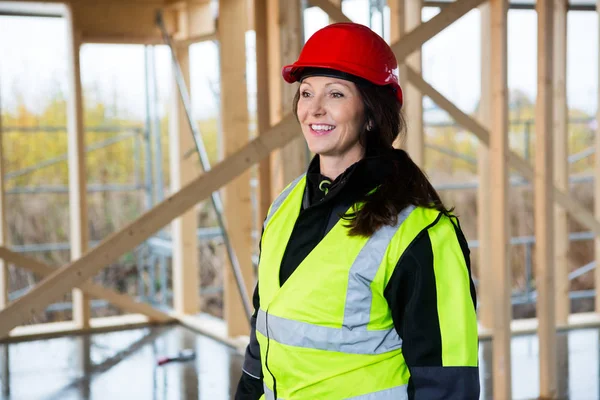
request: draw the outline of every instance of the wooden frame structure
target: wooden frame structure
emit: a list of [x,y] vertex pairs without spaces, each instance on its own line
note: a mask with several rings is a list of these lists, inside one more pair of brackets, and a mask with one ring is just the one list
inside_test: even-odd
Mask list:
[[[225,274],[225,312],[228,332],[219,327],[208,328],[198,322],[198,261],[196,255],[194,206],[220,188],[225,188],[225,214],[249,293],[253,288],[251,227],[251,206],[249,196],[249,168],[259,162],[260,192],[260,215],[265,216],[274,194],[305,169],[306,150],[294,117],[289,114],[294,87],[281,84],[280,66],[294,60],[302,45],[302,14],[299,0],[221,0],[218,25],[207,0],[109,0],[103,3],[86,0],[72,0],[63,4],[69,32],[70,77],[69,84],[69,165],[73,262],[56,269],[10,251],[5,232],[1,140],[0,145],[0,335],[7,340],[19,336],[19,326],[69,290],[75,290],[75,325],[53,333],[69,333],[96,328],[89,316],[88,296],[103,298],[128,312],[144,315],[143,323],[181,322],[236,346],[241,345],[232,338],[248,334],[241,303],[232,285],[232,275]],[[419,165],[424,163],[424,144],[422,98],[426,95],[479,140],[479,206],[483,213],[478,223],[480,245],[480,312],[481,337],[493,337],[494,377],[494,398],[511,398],[510,339],[516,324],[511,324],[508,208],[509,166],[534,184],[538,293],[538,320],[524,330],[537,331],[540,341],[540,394],[544,399],[556,396],[556,328],[600,323],[597,313],[588,318],[569,315],[566,215],[600,236],[600,185],[596,185],[595,214],[577,202],[568,192],[566,105],[566,0],[538,0],[538,87],[536,117],[536,163],[534,167],[508,147],[507,26],[508,0],[458,0],[443,7],[440,13],[427,22],[421,22],[421,0],[390,0],[392,48],[401,64],[400,75],[407,88],[407,113],[413,127],[406,146]],[[158,10],[163,10],[168,31],[176,42],[177,56],[185,78],[189,83],[189,44],[214,38],[220,42],[223,135],[226,159],[203,175],[182,155],[192,140],[177,93],[173,93],[173,120],[170,130],[173,195],[89,250],[87,240],[82,100],[78,48],[83,43],[163,43],[154,19]],[[466,14],[478,7],[482,20],[482,95],[479,118],[468,116],[421,77],[420,46]],[[170,223],[173,230],[175,311],[168,314],[87,281],[99,271]],[[254,27],[256,34],[257,70],[258,94],[258,135],[250,141],[246,99],[244,33]],[[24,296],[11,303],[7,302],[6,262],[32,271],[44,279]],[[340,0],[310,0],[310,5],[322,8],[333,21],[350,21],[342,12]],[[34,9],[37,3],[20,0],[20,4]],[[596,178],[600,180],[600,164],[596,164]],[[600,287],[600,274],[596,274],[596,287]],[[596,310],[600,312],[600,300],[596,297]],[[600,133],[596,151],[600,155]]]

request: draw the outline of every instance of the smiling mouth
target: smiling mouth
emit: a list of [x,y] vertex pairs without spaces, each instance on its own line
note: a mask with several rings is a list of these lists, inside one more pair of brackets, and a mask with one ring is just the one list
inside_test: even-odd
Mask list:
[[309,127],[314,134],[317,135],[324,135],[328,133],[329,133],[335,129],[335,125],[321,124],[309,124]]

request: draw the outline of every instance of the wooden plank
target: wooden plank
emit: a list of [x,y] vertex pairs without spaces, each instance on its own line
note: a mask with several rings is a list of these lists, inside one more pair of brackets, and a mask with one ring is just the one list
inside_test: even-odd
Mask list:
[[211,171],[196,178],[190,183],[120,230],[112,234],[78,260],[72,262],[62,267],[41,282],[29,292],[0,311],[0,337],[6,335],[12,328],[27,320],[69,290],[85,281],[106,266],[147,239],[174,219],[199,202],[207,198],[215,191],[265,157],[272,151],[284,145],[300,133],[294,115],[289,115],[267,133],[256,138],[233,155],[216,165]]
[[[150,41],[154,43],[163,43],[162,35],[156,24],[156,12],[162,9],[162,5],[155,3],[113,3],[107,4],[103,2],[74,2],[71,6],[72,10],[82,42],[92,42],[97,43],[105,40],[109,43],[138,43],[142,40],[145,45]],[[177,34],[179,29],[178,10],[165,10],[163,15],[168,32],[173,35]],[[203,24],[195,31],[195,35],[211,33],[215,31],[214,26],[207,26]]]
[[249,336],[245,336],[231,337],[228,335],[226,322],[210,315],[204,314],[200,314],[198,315],[185,315],[177,316],[180,324],[205,336],[209,337],[222,343],[237,351],[238,355],[244,355],[247,346],[249,342]]
[[[405,85],[406,112],[408,124],[407,145],[407,150],[411,158],[419,167],[424,168],[425,164],[425,134],[423,124],[423,98],[420,91],[412,85]],[[417,28],[421,23],[422,0],[406,0],[405,10],[406,24],[406,30],[409,32]],[[422,61],[421,50],[415,51],[406,58],[406,65],[410,66],[416,73],[421,73],[422,69]]]
[[[597,124],[595,142],[595,182],[600,182],[600,157],[596,155],[600,155],[600,124]],[[596,218],[600,219],[600,184],[594,184],[594,210]],[[597,237],[595,241],[595,255],[596,265],[600,266],[600,237]],[[595,273],[595,286],[597,293],[600,289],[600,273]],[[595,296],[595,311],[600,314],[600,296]],[[596,121],[600,121],[600,107],[599,106],[596,117]],[[598,16],[600,17],[600,0],[598,0],[597,3]],[[600,103],[600,84],[598,87],[598,100]],[[600,63],[598,65],[598,79],[600,79]],[[600,24],[598,33],[600,34]],[[600,57],[597,59],[600,61]],[[600,56],[600,51],[598,53]]]
[[[197,224],[197,212],[193,207],[172,222],[172,234],[173,251],[172,266],[173,292],[173,306],[175,311],[181,313],[196,314],[200,309],[200,279],[198,253]],[[175,193],[194,179],[200,171],[198,158],[191,130],[174,76],[171,97],[171,110],[169,122],[169,138],[171,191]],[[185,46],[177,48],[176,52],[181,72],[187,88],[190,88],[190,72],[189,47]],[[191,155],[186,155],[191,151]]]
[[[568,116],[566,90],[567,44],[567,0],[556,0],[555,10],[554,51],[554,144],[554,170],[556,187],[565,193],[569,193],[569,168],[568,157],[569,153],[568,138]],[[567,212],[563,207],[555,206],[555,236],[554,249],[556,278],[555,282],[556,290],[555,294],[556,320],[558,324],[566,323],[570,312],[570,301],[569,296],[570,282],[568,278],[569,270],[568,253],[569,249],[568,226]]]
[[[78,287],[88,296],[106,300],[122,310],[131,313],[138,313],[147,316],[151,321],[164,322],[174,319],[167,314],[154,308],[148,304],[142,303],[136,301],[128,295],[119,293],[115,291],[90,282],[86,282]],[[5,247],[0,246],[0,258],[12,263],[33,273],[40,278],[44,278],[55,272],[56,268],[47,265],[37,260],[9,250]]]
[[534,222],[536,245],[535,281],[538,295],[536,307],[538,322],[540,385],[540,398],[555,398],[557,389],[557,363],[554,298],[555,291],[554,282],[554,209],[552,191],[554,183],[552,157],[553,159],[553,77],[553,25],[554,21],[553,0],[539,0],[536,5],[538,18],[537,31],[537,91],[535,123],[536,133],[534,195]]
[[[8,234],[6,214],[6,203],[5,180],[5,161],[3,147],[3,142],[4,136],[2,128],[2,118],[1,113],[2,107],[2,103],[0,98],[0,246],[4,246],[8,244]],[[8,269],[9,269],[9,264],[0,258],[0,310],[6,307],[9,302],[8,294],[10,289]]]
[[336,4],[335,0],[309,0],[310,5],[321,8],[325,13],[327,13],[330,19],[336,22],[351,22],[353,21],[343,13],[341,8],[341,4]]
[[[279,34],[281,26],[279,18],[279,0],[267,0],[267,18],[268,30],[270,34],[268,37],[268,63],[270,111],[270,119],[271,125],[278,123],[284,114],[282,106],[282,85],[285,83],[282,78],[281,71],[282,66],[281,61],[281,35]],[[273,199],[277,197],[283,188],[283,169],[281,166],[281,150],[276,150],[270,155],[271,177],[271,198]]]
[[[430,97],[434,102],[448,113],[459,124],[476,135],[481,142],[489,146],[490,142],[490,134],[484,127],[475,120],[463,112],[429,84],[417,73],[407,69],[407,76],[411,83],[418,87],[424,95]],[[597,235],[600,235],[600,223],[593,213],[588,210],[569,194],[559,190],[555,186],[553,195],[555,202],[565,208],[573,219],[592,231]],[[514,168],[528,181],[533,181],[534,175],[533,169],[529,163],[516,153],[511,151],[508,155],[509,164]]]
[[[219,4],[220,26],[220,41],[221,117],[225,157],[232,155],[249,141],[249,121],[247,103],[245,39],[246,25],[240,22],[247,20],[247,11],[246,0],[221,0]],[[228,184],[225,188],[224,210],[228,228],[228,233],[235,250],[247,292],[252,293],[254,282],[252,259],[252,205],[250,195],[250,173],[246,171]],[[230,337],[248,334],[250,327],[231,266],[224,269],[224,313]]]
[[97,318],[91,318],[89,329],[81,329],[73,321],[56,322],[21,326],[17,327],[11,331],[9,336],[0,339],[0,343],[14,343],[32,340],[36,340],[45,339],[83,334],[91,334],[141,328],[157,324],[153,322],[150,322],[146,316],[137,314],[128,314],[126,315]]
[[[257,131],[263,133],[267,131],[270,126],[270,88],[269,75],[271,66],[269,64],[269,36],[271,25],[268,20],[268,0],[254,0],[254,10],[256,43],[257,97]],[[270,156],[259,163],[259,215],[258,219],[261,225],[263,220],[267,215],[272,201],[271,190],[271,158]]]
[[[491,218],[492,212],[490,194],[490,169],[489,150],[488,146],[480,141],[478,147],[478,176],[479,185],[477,193],[478,210],[477,221],[479,246],[478,251],[478,273],[479,285],[478,289],[479,305],[479,320],[482,326],[488,329],[493,328],[493,305],[494,301],[493,292],[494,285],[490,254],[491,230]],[[491,39],[490,14],[490,5],[487,3],[479,7],[481,19],[481,93],[479,105],[479,123],[484,126],[489,125],[491,118],[491,69],[490,60],[491,56],[490,43]]]
[[[559,331],[565,332],[564,331],[584,329],[595,328],[600,327],[600,315],[594,312],[589,313],[578,313],[570,315],[566,324],[562,324],[557,327]],[[530,319],[519,319],[511,321],[511,336],[526,335],[533,335],[537,334],[539,324],[536,318]],[[493,332],[480,325],[478,329],[480,339],[493,339]]]
[[[402,39],[402,38],[405,33],[406,26],[405,15],[405,0],[388,0],[388,4],[390,15],[390,42],[395,43]],[[404,91],[408,84],[405,76],[406,76],[404,65],[399,63],[399,70],[398,72],[400,85]],[[405,135],[399,135],[393,144],[393,147],[398,149],[407,147],[406,146],[407,141]]]
[[507,161],[509,153],[508,122],[507,52],[507,22],[508,0],[490,0],[491,50],[491,134],[489,139],[490,159],[490,191],[492,214],[490,218],[491,225],[490,258],[494,282],[494,288],[493,351],[493,388],[494,398],[503,399],[512,398],[511,381],[511,354],[510,345],[511,341],[510,324],[512,319],[511,310],[511,299],[512,279],[509,261],[509,239],[510,235],[508,211],[509,171]]
[[[341,8],[342,0],[327,0],[327,2],[337,9],[331,13],[333,14],[331,14],[326,11],[321,7],[320,7],[322,11],[326,12],[328,14],[329,24],[332,24],[338,22],[343,22],[343,19],[347,19],[347,17],[343,13]],[[335,15],[338,10],[343,15]],[[344,22],[353,22],[348,19],[349,20]]]
[[[293,98],[297,89],[298,85],[284,83],[281,77],[281,66],[296,62],[303,45],[302,8],[300,0],[279,0],[279,31],[280,41],[279,80],[281,87],[281,112],[279,118],[292,111]],[[304,172],[307,166],[307,147],[303,137],[298,137],[288,144],[280,151],[273,154],[274,164],[274,169],[281,171],[280,175],[274,178],[272,182],[272,188],[278,195],[284,187]]]
[[[83,97],[81,83],[80,60],[80,35],[77,27],[76,16],[72,13],[71,8],[67,5],[66,22],[67,29],[68,69],[67,125],[68,147],[69,198],[71,260],[79,259],[87,250],[89,242],[89,234],[87,204],[87,192],[85,138],[83,109]],[[89,321],[91,312],[89,298],[78,289],[72,291],[73,305],[73,319],[80,328],[89,328]]]
[[416,51],[427,41],[459,19],[471,10],[482,4],[485,0],[459,0],[451,3],[447,6],[439,13],[427,22],[420,25],[405,35],[402,40],[392,45],[393,50],[399,63],[401,63],[407,56]]

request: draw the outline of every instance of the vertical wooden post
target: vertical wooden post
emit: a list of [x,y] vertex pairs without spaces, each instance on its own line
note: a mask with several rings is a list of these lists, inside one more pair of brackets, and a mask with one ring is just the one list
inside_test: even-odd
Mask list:
[[511,356],[510,352],[511,336],[511,273],[508,256],[509,251],[508,196],[509,171],[507,161],[509,153],[508,130],[507,46],[507,22],[508,0],[490,0],[491,50],[491,97],[490,174],[490,200],[492,212],[491,217],[490,267],[493,272],[494,286],[494,294],[493,365],[494,399],[512,399],[511,380]]
[[[8,234],[6,216],[5,177],[3,143],[4,137],[2,127],[2,117],[1,113],[2,109],[2,105],[0,102],[0,246],[6,246],[8,243]],[[6,307],[9,301],[8,295],[9,287],[8,263],[1,259],[0,260],[0,310]]]
[[[491,218],[492,213],[490,193],[490,168],[489,149],[486,144],[480,142],[478,148],[478,165],[479,183],[477,195],[478,207],[477,223],[478,227],[478,261],[479,265],[478,270],[479,285],[478,289],[479,303],[479,320],[482,327],[489,329],[493,327],[494,304],[493,287],[493,272],[491,268],[490,248]],[[481,93],[479,107],[479,121],[484,126],[489,127],[491,118],[490,102],[491,98],[491,71],[490,60],[491,56],[490,39],[491,34],[490,17],[490,5],[487,3],[480,6],[481,26]]]
[[[225,157],[229,156],[247,144],[249,140],[246,79],[245,24],[239,22],[247,20],[246,0],[222,0],[219,5],[220,25],[219,23],[220,53],[221,103],[223,138]],[[248,294],[252,293],[253,273],[251,260],[252,252],[251,232],[252,228],[250,189],[250,173],[248,170],[225,187],[225,213],[230,239],[235,249]],[[227,268],[224,272],[225,299],[224,304],[229,336],[248,335],[250,328],[231,268]]]
[[[555,137],[554,154],[554,170],[556,187],[566,193],[569,191],[568,136],[568,111],[566,93],[567,41],[567,0],[555,0],[554,16],[555,20],[554,35],[554,133]],[[570,314],[569,283],[568,275],[569,271],[568,255],[569,245],[569,237],[567,213],[565,209],[555,204],[555,268],[556,272],[555,289],[556,324],[561,325],[566,325]]]
[[[184,314],[194,314],[200,311],[200,284],[197,235],[197,211],[194,207],[172,222],[172,255],[173,307],[176,312]],[[172,80],[171,107],[169,121],[169,133],[170,171],[171,191],[176,192],[196,177],[200,170],[198,156],[195,150],[195,145],[180,93],[174,76]],[[190,88],[190,71],[189,46],[181,46],[176,49],[177,58],[186,86]],[[190,155],[185,154],[191,151]]]
[[[405,31],[405,0],[388,0],[388,4],[390,11],[390,43],[395,43],[401,39]],[[398,60],[399,64],[402,60]],[[399,83],[403,84],[403,80]]]
[[[303,46],[302,7],[300,0],[279,0],[278,7],[279,47],[280,54],[277,83],[281,89],[280,103],[281,107],[277,116],[277,121],[292,112],[293,98],[297,89],[297,84],[289,84],[284,82],[281,76],[281,67],[296,61]],[[277,174],[272,181],[272,188],[275,193],[280,193],[286,185],[303,173],[306,169],[307,159],[307,147],[303,137],[299,136],[281,149],[273,153],[274,163],[274,169]]]
[[[419,90],[410,84],[405,86],[405,97],[408,129],[407,142],[407,151],[415,163],[423,169],[425,161],[424,156],[425,151],[423,118],[422,95]],[[406,32],[409,32],[421,24],[422,0],[406,0],[405,10],[406,16]],[[412,53],[406,60],[406,64],[417,72],[421,72],[422,68],[422,61],[421,50]]]
[[[406,19],[405,14],[406,10],[405,4],[405,0],[388,0],[388,4],[390,11],[390,43],[396,43],[401,39],[405,32],[405,21]],[[405,92],[408,85],[403,60],[397,60],[399,64],[399,81],[402,88]],[[405,148],[407,143],[404,137],[400,136],[396,139],[393,145],[396,149]],[[409,130],[412,129],[410,120],[409,122],[408,120]]]
[[[596,156],[595,159],[595,174],[594,197],[595,215],[598,220],[600,217],[600,157]],[[595,286],[596,290],[595,303],[595,309],[596,313],[600,314],[600,269],[596,269],[595,276]],[[596,267],[600,266],[600,237],[596,237],[595,242],[595,253]],[[600,156],[600,124],[597,125],[595,144],[595,154]],[[600,85],[598,85],[598,98],[597,121],[600,121]],[[598,0],[596,4],[597,15],[600,16],[600,0]],[[598,73],[598,82],[600,82],[600,56],[598,58]],[[598,32],[600,35],[600,28]],[[598,51],[599,56],[600,55],[600,51]],[[599,20],[598,18],[600,24],[600,17]]]
[[553,25],[554,21],[553,4],[554,0],[539,0],[536,5],[538,16],[538,60],[536,114],[536,139],[535,154],[534,207],[536,247],[536,265],[537,311],[539,344],[540,398],[554,398],[556,394],[557,368],[554,296],[555,292],[554,281],[554,252],[553,248],[554,234],[553,171],[552,159],[553,153],[553,83]]
[[[67,47],[69,60],[68,65],[67,131],[68,139],[69,200],[70,210],[70,231],[71,259],[75,260],[79,258],[87,251],[89,242],[89,230],[88,225],[85,150],[84,113],[80,68],[80,52],[81,40],[71,8],[67,6],[66,18],[68,35]],[[90,309],[89,297],[78,289],[74,289],[72,293],[73,301],[73,319],[80,328],[89,328]]]
[[[270,126],[270,101],[269,78],[269,41],[270,25],[268,19],[268,4],[267,0],[254,0],[254,24],[256,41],[257,97],[257,123],[259,135],[266,132]],[[272,200],[271,191],[271,158],[270,156],[259,163],[259,219],[260,223],[266,217]]]

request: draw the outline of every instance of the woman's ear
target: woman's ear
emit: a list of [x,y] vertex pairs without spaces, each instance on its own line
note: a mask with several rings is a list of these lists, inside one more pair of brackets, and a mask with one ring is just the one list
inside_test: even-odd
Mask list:
[[366,128],[367,131],[371,131],[373,129],[373,125],[371,120],[370,119],[367,123]]

